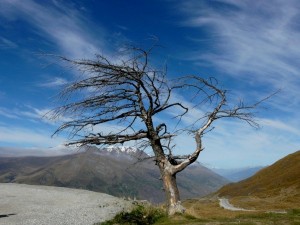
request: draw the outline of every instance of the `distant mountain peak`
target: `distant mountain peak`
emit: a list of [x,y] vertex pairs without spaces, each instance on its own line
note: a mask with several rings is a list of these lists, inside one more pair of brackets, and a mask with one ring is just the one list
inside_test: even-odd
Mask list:
[[111,145],[112,146],[102,147],[104,148],[99,148],[95,146],[86,146],[84,150],[87,154],[93,154],[101,156],[107,156],[120,160],[124,159],[137,160],[142,160],[146,159],[150,157],[147,153],[134,147],[129,146],[125,146]]
[[124,153],[130,154],[135,153],[139,152],[138,151],[138,149],[133,147],[127,146],[115,146],[114,145],[106,147],[102,150],[105,150],[109,152]]

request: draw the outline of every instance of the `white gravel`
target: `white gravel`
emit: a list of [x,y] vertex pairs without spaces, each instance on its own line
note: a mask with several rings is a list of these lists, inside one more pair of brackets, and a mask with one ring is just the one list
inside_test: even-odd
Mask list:
[[224,198],[220,198],[219,201],[219,203],[220,207],[221,207],[228,210],[235,211],[252,211],[254,210],[249,210],[241,208],[238,208],[234,206],[230,203],[228,199]]
[[[123,210],[128,210],[132,207],[132,203],[106,194],[83,190],[67,188],[44,186],[19,184],[5,183],[6,184],[0,183],[0,225],[90,225],[110,219],[117,213]],[[7,217],[3,217],[6,215],[10,215]]]

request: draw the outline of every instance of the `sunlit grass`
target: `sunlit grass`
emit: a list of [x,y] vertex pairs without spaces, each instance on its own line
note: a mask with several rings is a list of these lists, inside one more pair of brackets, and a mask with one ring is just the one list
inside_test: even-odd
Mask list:
[[187,209],[187,214],[180,216],[178,215],[172,218],[167,218],[161,221],[161,220],[154,224],[161,225],[173,224],[196,225],[237,225],[235,224],[244,225],[300,225],[300,209],[294,209],[286,210],[286,213],[277,213],[265,211],[260,210],[260,211],[251,212],[241,211],[231,211],[220,208],[217,199],[212,200],[210,199],[192,199],[184,202],[184,204]]
[[219,207],[218,199],[190,199],[183,203],[187,210],[185,214],[181,215],[176,215],[172,217],[167,217],[162,207],[138,207],[130,213],[122,213],[115,217],[115,219],[105,224],[109,225],[116,224],[124,224],[137,225],[141,224],[172,225],[243,225],[300,225],[300,209],[292,209],[286,210],[286,213],[277,213],[259,210],[251,212],[241,211],[230,211]]

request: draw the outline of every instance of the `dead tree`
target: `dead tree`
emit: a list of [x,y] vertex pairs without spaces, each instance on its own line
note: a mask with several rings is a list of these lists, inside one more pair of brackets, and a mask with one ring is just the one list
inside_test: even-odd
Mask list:
[[[62,116],[70,118],[58,128],[56,133],[67,130],[71,135],[71,139],[68,145],[105,145],[122,144],[127,142],[134,143],[141,147],[147,146],[152,148],[156,164],[159,168],[166,196],[168,215],[178,212],[182,213],[185,209],[181,206],[179,193],[176,181],[176,174],[197,160],[200,153],[203,149],[202,140],[203,135],[211,129],[214,122],[219,119],[228,117],[242,120],[253,126],[259,125],[253,119],[253,110],[259,103],[252,105],[244,105],[241,101],[237,105],[227,104],[227,91],[220,88],[216,80],[212,78],[206,79],[192,75],[168,80],[166,70],[156,70],[148,63],[151,49],[146,51],[138,48],[133,48],[125,60],[114,61],[100,55],[92,60],[72,60],[62,57],[61,59],[84,73],[84,78],[71,84],[64,89],[61,94],[65,101],[63,105],[54,110],[53,119]],[[169,129],[171,125],[166,123],[159,123],[155,120],[161,116],[167,116],[175,118],[179,121],[190,112],[191,107],[205,109],[206,113],[199,115],[195,122],[184,129],[180,125],[170,133]],[[195,137],[195,149],[190,151],[189,155],[178,156],[173,154],[171,145],[176,136],[184,131]],[[100,126],[122,124],[123,129],[113,130],[109,132],[97,131]],[[174,97],[184,93],[189,96],[190,103],[186,105],[186,101],[181,101]]]

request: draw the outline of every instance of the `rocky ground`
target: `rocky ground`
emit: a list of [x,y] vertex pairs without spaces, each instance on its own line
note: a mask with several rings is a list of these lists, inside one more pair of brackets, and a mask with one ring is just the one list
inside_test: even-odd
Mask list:
[[18,224],[27,225],[91,225],[97,222],[101,222],[112,218],[117,213],[123,210],[128,210],[132,207],[132,203],[106,194],[83,190],[55,187],[32,185],[5,183],[0,183],[0,225],[14,225]]

